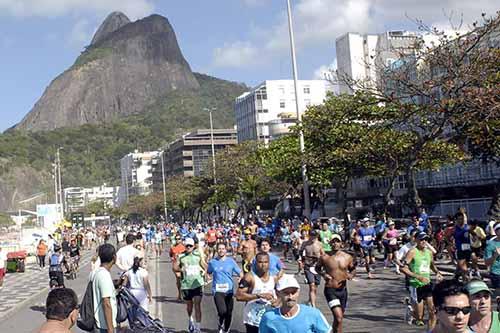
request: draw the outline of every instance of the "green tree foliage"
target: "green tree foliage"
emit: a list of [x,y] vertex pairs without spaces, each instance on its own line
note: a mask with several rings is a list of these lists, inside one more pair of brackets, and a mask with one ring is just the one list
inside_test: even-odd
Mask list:
[[14,224],[14,222],[10,216],[6,214],[2,213],[0,213],[0,226],[4,226],[5,227],[10,226]]

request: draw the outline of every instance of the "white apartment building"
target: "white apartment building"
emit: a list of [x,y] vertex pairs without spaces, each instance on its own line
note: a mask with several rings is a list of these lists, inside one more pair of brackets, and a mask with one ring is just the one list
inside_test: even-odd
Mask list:
[[65,188],[63,192],[64,192],[64,200],[67,211],[72,212],[76,211],[80,211],[87,205],[92,202],[97,201],[103,201],[107,207],[117,207],[118,195],[120,187],[111,187],[104,184],[102,186],[92,187],[91,188],[75,187]]
[[336,39],[337,75],[339,79],[339,93],[353,94],[353,90],[343,81],[343,77],[349,80],[362,81],[371,87],[376,87],[379,80],[377,72],[377,68],[383,68],[390,65],[399,58],[398,53],[402,51],[406,54],[410,51],[411,47],[420,36],[412,32],[404,31],[390,31],[380,34],[371,34],[347,33]]
[[142,152],[136,151],[128,154],[120,160],[121,178],[121,187],[118,201],[120,205],[126,203],[131,196],[138,195],[146,195],[152,193],[153,189],[153,163],[157,163],[158,158],[160,157],[160,151]]
[[[288,133],[288,128],[296,122],[296,110],[294,80],[267,80],[262,83],[250,91],[243,94],[236,99],[235,106],[235,113],[237,129],[238,142],[250,140],[257,140],[267,144],[269,141],[282,135]],[[327,91],[333,91],[333,87],[328,81],[322,80],[300,80],[298,83],[299,108],[300,112],[304,112],[308,106],[322,104],[326,97]]]

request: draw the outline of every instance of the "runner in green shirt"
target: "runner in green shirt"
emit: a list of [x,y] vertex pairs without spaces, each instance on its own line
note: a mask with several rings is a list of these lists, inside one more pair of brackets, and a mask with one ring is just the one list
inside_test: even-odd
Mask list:
[[[174,271],[180,273],[181,273],[181,289],[183,298],[186,303],[188,316],[189,317],[188,332],[198,333],[201,332],[200,327],[202,317],[201,310],[201,300],[203,293],[204,278],[206,275],[207,266],[198,251],[194,251],[195,243],[193,239],[187,238],[184,242],[185,252],[178,257],[174,264]],[[194,305],[195,317],[195,321],[193,322],[192,317],[193,307]]]
[[486,283],[480,280],[473,280],[467,284],[466,288],[469,294],[469,298],[471,306],[471,312],[469,320],[469,327],[473,333],[474,332],[500,333],[500,324],[499,313],[495,311],[492,311],[492,294]]
[[325,252],[330,252],[331,250],[330,242],[333,236],[333,234],[329,229],[329,227],[327,223],[326,222],[322,224],[322,230],[319,232],[320,236],[320,241]]

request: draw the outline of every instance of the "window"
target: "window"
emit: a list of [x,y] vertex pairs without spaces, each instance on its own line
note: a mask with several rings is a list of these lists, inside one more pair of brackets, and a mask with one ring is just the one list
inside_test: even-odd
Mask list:
[[305,102],[305,106],[307,107],[311,106],[311,100],[309,99],[305,99],[304,102]]
[[310,94],[310,87],[309,86],[306,86],[303,88],[304,94]]
[[285,108],[286,107],[285,100],[280,100],[280,108]]

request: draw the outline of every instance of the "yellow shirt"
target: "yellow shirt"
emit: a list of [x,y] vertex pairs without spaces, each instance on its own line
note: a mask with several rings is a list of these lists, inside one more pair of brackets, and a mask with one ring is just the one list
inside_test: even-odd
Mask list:
[[486,238],[486,234],[484,230],[479,226],[476,226],[474,230],[470,232],[471,240],[471,245],[473,248],[477,248],[481,247],[481,240],[483,240]]

